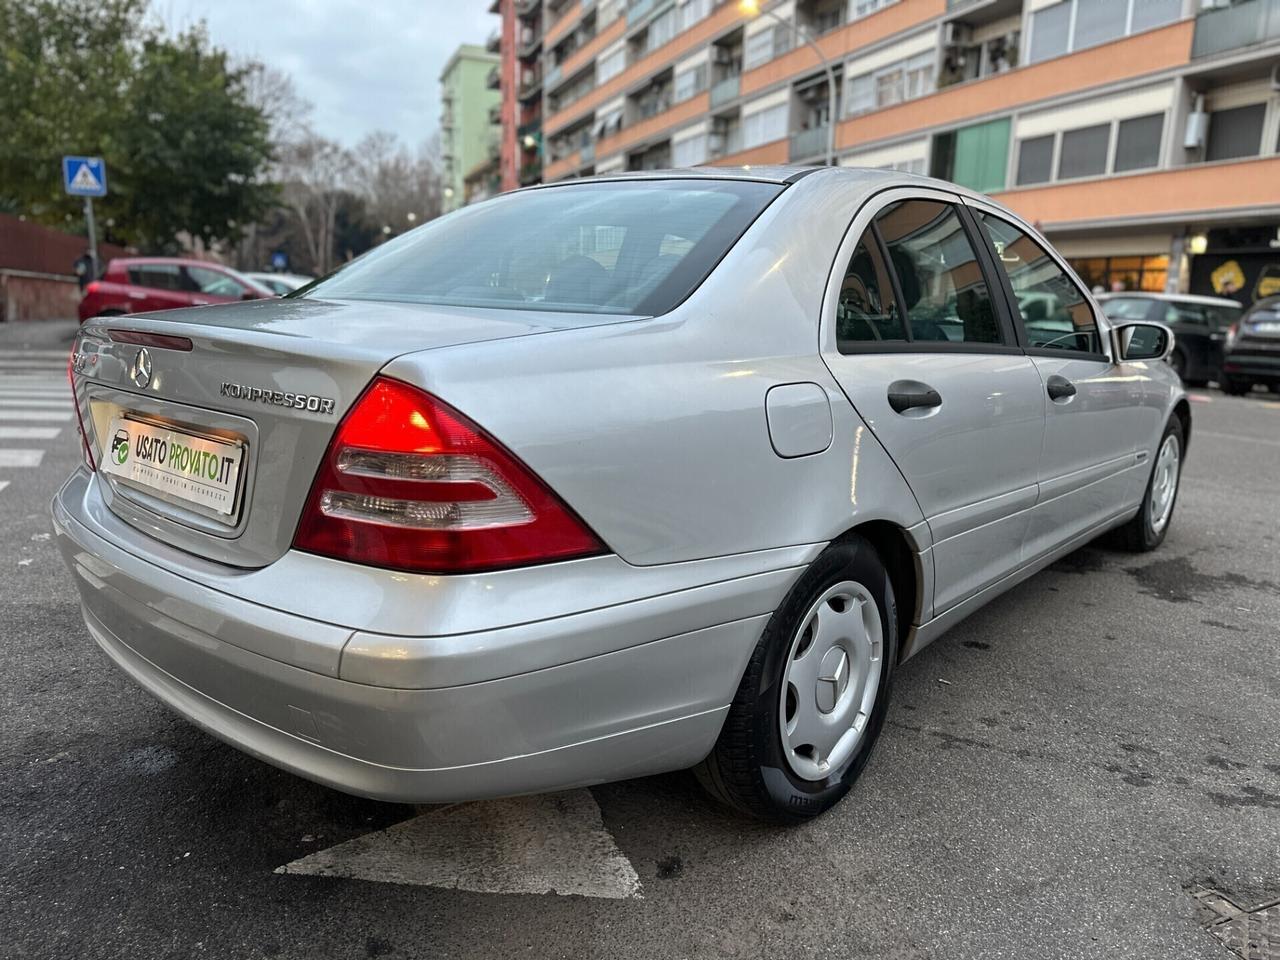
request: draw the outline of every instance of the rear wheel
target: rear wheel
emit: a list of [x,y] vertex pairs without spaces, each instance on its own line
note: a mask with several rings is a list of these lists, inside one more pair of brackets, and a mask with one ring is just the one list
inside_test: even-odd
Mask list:
[[695,771],[706,788],[721,801],[752,816],[781,823],[799,823],[817,816],[838,802],[861,774],[883,724],[897,651],[897,621],[893,591],[886,569],[868,540],[854,536],[829,547],[799,581],[770,620],[752,656],[714,749]]
[[1136,516],[1116,531],[1121,546],[1135,552],[1147,552],[1159,546],[1167,534],[1176,502],[1179,487],[1185,438],[1182,422],[1176,415],[1169,422],[1159,445],[1141,508]]

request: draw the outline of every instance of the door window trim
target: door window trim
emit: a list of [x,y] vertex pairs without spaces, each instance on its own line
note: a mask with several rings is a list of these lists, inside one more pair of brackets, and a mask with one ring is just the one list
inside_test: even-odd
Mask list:
[[[854,215],[837,250],[823,298],[819,337],[820,352],[850,356],[890,353],[965,353],[991,355],[1020,355],[1026,352],[1006,296],[998,295],[985,251],[988,245],[975,230],[963,195],[938,189],[924,187],[890,186],[870,195]],[[1003,343],[948,341],[918,341],[911,339],[909,318],[903,306],[901,284],[876,220],[885,209],[895,203],[917,201],[946,204],[955,210],[981,271]],[[868,232],[872,233],[890,279],[892,293],[908,339],[887,341],[856,341],[847,351],[841,350],[835,330],[835,319],[840,287],[858,244]]]
[[[1109,350],[1109,324],[1103,311],[1086,289],[1069,265],[1043,236],[1012,213],[967,197],[961,199],[975,230],[982,235],[982,250],[989,272],[995,273],[1003,295],[1006,310],[1013,324],[1021,352],[1030,357],[1086,360],[1113,363]],[[1031,346],[1026,335],[1022,314],[1007,271],[996,261],[978,218],[978,213],[986,214],[1006,223],[1023,233],[1045,251],[1071,283],[1076,287],[1092,310],[1099,340],[1104,352],[1098,353],[1067,348],[1048,348]]]

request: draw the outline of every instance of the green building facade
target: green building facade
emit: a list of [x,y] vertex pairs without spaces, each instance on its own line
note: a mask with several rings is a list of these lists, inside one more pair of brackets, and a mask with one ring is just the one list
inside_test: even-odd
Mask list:
[[441,148],[443,167],[443,210],[448,213],[464,203],[464,178],[468,172],[488,159],[498,149],[490,114],[500,104],[500,94],[489,75],[498,68],[499,57],[479,45],[463,44],[454,52],[441,73]]

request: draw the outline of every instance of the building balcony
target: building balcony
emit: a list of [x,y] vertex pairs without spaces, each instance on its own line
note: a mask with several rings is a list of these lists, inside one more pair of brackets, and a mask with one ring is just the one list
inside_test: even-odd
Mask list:
[[791,135],[789,146],[789,161],[794,162],[826,155],[828,142],[828,126],[822,126],[800,131]]
[[493,30],[489,35],[486,41],[486,50],[492,53],[498,53],[501,46],[501,33],[497,30]]
[[709,100],[710,108],[714,109],[734,100],[739,96],[741,79],[740,75],[734,75],[725,78],[712,85],[709,92]]
[[541,0],[515,0],[515,7],[517,15],[522,16],[527,16],[539,10],[541,6]]
[[516,56],[521,59],[527,59],[538,53],[542,46],[542,33],[540,29],[528,29],[521,32]]
[[495,65],[488,73],[486,77],[486,88],[492,90],[499,90],[501,85],[501,76],[499,67]]
[[488,109],[488,117],[490,125],[499,125],[501,122],[501,104],[495,104]]
[[1202,11],[1196,19],[1192,51],[1192,58],[1200,58],[1280,39],[1280,0],[1247,0],[1232,6]]
[[655,0],[632,0],[628,5],[626,16],[628,26],[634,25],[644,19],[655,8]]
[[526,186],[540,182],[542,173],[542,167],[540,162],[535,161],[521,166],[519,173],[520,186]]
[[521,80],[518,92],[518,96],[521,101],[526,101],[541,93],[543,82],[541,71],[537,71],[530,74],[526,74]]

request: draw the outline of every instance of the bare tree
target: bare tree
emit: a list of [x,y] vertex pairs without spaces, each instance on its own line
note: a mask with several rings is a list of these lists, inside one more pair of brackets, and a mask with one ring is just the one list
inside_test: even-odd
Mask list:
[[441,208],[441,186],[438,145],[433,151],[426,143],[415,154],[406,148],[395,135],[385,131],[378,131],[363,138],[352,151],[354,163],[352,189],[364,199],[371,225],[378,229],[389,227],[396,234],[439,215]]
[[335,220],[343,195],[349,184],[353,160],[351,153],[335,142],[308,131],[296,141],[282,145],[279,167],[283,203],[295,216],[308,255],[316,271],[323,276],[334,267]]

